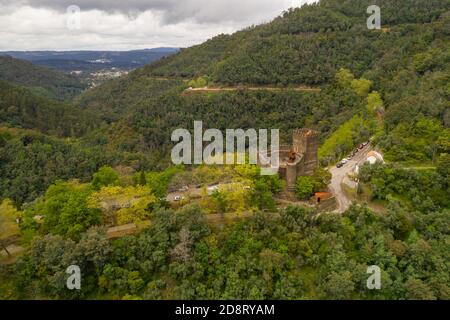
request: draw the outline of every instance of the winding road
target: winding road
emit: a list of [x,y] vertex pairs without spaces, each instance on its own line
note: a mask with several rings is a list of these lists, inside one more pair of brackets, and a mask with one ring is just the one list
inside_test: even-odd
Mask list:
[[371,145],[369,144],[358,152],[353,159],[349,160],[343,167],[339,168],[335,166],[328,170],[332,173],[332,178],[331,182],[329,186],[330,190],[335,196],[337,203],[337,209],[334,211],[337,213],[342,213],[346,211],[350,206],[352,202],[347,196],[342,188],[342,184],[349,174],[353,172],[356,166],[363,164],[366,159],[367,155],[371,149]]

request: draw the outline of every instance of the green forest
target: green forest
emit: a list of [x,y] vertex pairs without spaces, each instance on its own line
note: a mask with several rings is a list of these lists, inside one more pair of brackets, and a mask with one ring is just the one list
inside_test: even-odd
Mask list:
[[30,91],[37,95],[58,100],[69,100],[80,94],[88,86],[76,78],[55,70],[42,67],[33,64],[27,61],[12,58],[11,56],[0,55],[0,80],[6,81],[14,84],[28,87]]
[[[103,299],[126,300],[211,299],[294,300],[339,299],[450,300],[450,34],[450,0],[324,0],[287,11],[270,22],[247,28],[230,35],[223,34],[88,90],[83,83],[60,72],[8,57],[0,57],[0,299]],[[302,177],[296,182],[295,200],[285,200],[285,181],[277,176],[263,176],[255,165],[217,166],[174,166],[170,159],[172,131],[181,127],[191,131],[196,120],[202,120],[204,128],[280,129],[282,143],[291,143],[292,129],[309,128],[319,132],[319,167],[311,177]],[[355,178],[358,183],[350,208],[343,213],[321,212],[307,201],[317,192],[326,192],[332,178],[328,170],[366,141],[384,156],[385,163],[362,166]],[[84,277],[81,291],[66,289],[67,266],[78,265]],[[383,13],[382,30],[367,30],[367,6],[377,4]],[[378,265],[382,271],[382,290],[367,290],[367,266]],[[133,234],[111,236],[111,228],[133,225]],[[197,92],[191,88],[214,87],[217,91]],[[184,198],[185,189],[195,190]]]

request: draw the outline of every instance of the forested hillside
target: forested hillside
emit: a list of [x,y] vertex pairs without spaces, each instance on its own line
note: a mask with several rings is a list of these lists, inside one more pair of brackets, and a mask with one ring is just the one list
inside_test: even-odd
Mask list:
[[[154,214],[152,226],[138,236],[121,239],[112,243],[107,240],[103,229],[92,229],[82,235],[81,240],[76,242],[58,235],[49,235],[35,240],[29,254],[16,265],[15,292],[11,293],[6,285],[11,279],[3,279],[4,293],[10,293],[10,298],[27,297],[28,292],[34,292],[37,297],[51,297],[63,299],[92,299],[96,298],[136,300],[143,299],[339,299],[442,299],[449,300],[448,281],[448,245],[444,247],[442,237],[448,237],[448,213],[417,217],[413,233],[407,221],[398,218],[403,214],[394,209],[381,218],[365,208],[352,208],[344,217],[328,214],[315,221],[310,218],[311,212],[296,206],[283,211],[279,218],[265,212],[218,232],[213,232],[205,222],[204,216],[198,207],[190,207],[176,213],[171,210],[160,210]],[[65,266],[70,261],[75,261],[90,274],[81,291],[68,291],[62,286]],[[369,292],[365,289],[367,265],[377,263],[383,266],[383,289]]]
[[[202,119],[208,127],[222,128],[239,128],[279,127],[287,136],[287,130],[303,126],[313,127],[321,132],[322,142],[340,126],[357,114],[374,109],[374,100],[383,107],[383,127],[377,129],[377,140],[388,153],[395,145],[403,149],[396,158],[405,161],[437,160],[430,154],[424,157],[410,150],[413,145],[397,135],[406,127],[411,131],[416,131],[422,117],[433,119],[443,128],[450,127],[449,94],[450,28],[449,1],[404,1],[374,1],[382,8],[383,30],[368,30],[366,25],[368,1],[361,1],[355,6],[354,1],[322,1],[318,4],[290,10],[272,22],[229,35],[220,35],[201,45],[182,50],[177,54],[138,70],[125,77],[85,93],[76,100],[85,109],[112,111],[113,115],[104,115],[108,120],[126,114],[126,128],[136,134],[149,150],[165,149],[173,130],[181,126],[189,128],[193,120]],[[232,92],[198,95],[186,95],[183,91],[189,85],[185,82],[202,77],[202,82],[218,87],[226,85],[244,89]],[[350,145],[331,145],[323,154],[334,160],[350,151],[357,141],[353,141]],[[289,88],[301,84],[317,85],[323,89],[320,93],[307,93],[289,92]],[[265,84],[287,89],[276,93],[263,90]],[[263,86],[259,92],[244,90],[249,84]],[[350,81],[338,80],[343,71],[348,70]],[[374,135],[374,126],[366,123],[364,131]],[[436,143],[431,134],[423,143]]]
[[10,199],[19,204],[35,200],[54,182],[58,179],[66,179],[77,178],[82,180],[87,179],[102,165],[109,163],[113,164],[114,157],[105,153],[103,149],[97,148],[89,149],[85,148],[77,142],[44,135],[34,131],[0,128],[0,183],[1,197]]
[[96,127],[100,124],[100,119],[94,111],[83,111],[66,102],[55,100],[38,95],[28,88],[16,86],[0,80],[0,124],[28,129],[35,129],[47,134],[59,136],[72,136],[79,137]]
[[[226,83],[265,83],[285,85],[289,83],[316,84],[328,82],[340,68],[349,68],[359,76],[383,62],[387,57],[391,71],[402,68],[414,54],[426,51],[428,46],[437,38],[443,40],[448,33],[448,17],[441,15],[447,11],[450,5],[448,0],[417,1],[413,0],[393,1],[350,1],[328,0],[318,4],[290,10],[270,23],[252,28],[229,36],[223,35],[214,38],[201,45],[180,52],[146,68],[148,73],[160,76],[172,76],[193,77],[207,75],[216,81]],[[380,5],[384,30],[376,32],[372,32],[366,28],[367,7],[374,4]]]
[[81,92],[87,87],[78,80],[78,79],[55,70],[37,66],[27,61],[12,58],[12,57],[0,55],[0,80],[2,80],[27,87],[36,94],[42,96],[59,100],[70,100]]

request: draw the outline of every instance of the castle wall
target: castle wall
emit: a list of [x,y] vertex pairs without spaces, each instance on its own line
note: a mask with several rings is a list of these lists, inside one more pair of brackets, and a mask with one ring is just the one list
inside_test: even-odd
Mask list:
[[[293,141],[292,146],[287,146],[283,145],[280,149],[273,152],[278,152],[280,157],[280,161],[283,165],[279,169],[279,175],[281,179],[285,180],[287,191],[294,191],[295,189],[296,182],[299,176],[307,176],[312,175],[319,164],[318,157],[318,133],[308,129],[299,129],[293,131]],[[297,154],[295,163],[288,163],[289,154],[291,149]]]
[[297,169],[298,171],[297,165],[293,164],[288,164],[286,168],[286,186],[287,190],[292,191],[294,191],[298,175],[297,174]]
[[303,158],[304,158],[303,163],[301,168],[299,168],[298,173],[300,176],[307,175],[312,175],[319,164],[318,157],[318,133],[314,131],[307,129],[301,129],[293,131],[293,146],[294,150],[298,150],[297,152],[304,155]]
[[337,207],[337,202],[335,197],[334,196],[330,198],[323,200],[315,206],[317,207],[318,212],[329,212],[334,211]]
[[279,171],[279,175],[281,179],[286,180],[287,173],[286,168],[280,168]]

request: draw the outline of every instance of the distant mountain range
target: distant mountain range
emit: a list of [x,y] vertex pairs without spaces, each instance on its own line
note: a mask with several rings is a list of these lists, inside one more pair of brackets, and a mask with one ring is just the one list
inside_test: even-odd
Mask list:
[[0,52],[0,55],[7,55],[17,59],[27,60],[32,62],[37,65],[54,68],[66,72],[78,71],[91,72],[115,68],[123,70],[130,70],[138,68],[170,55],[178,52],[179,48],[155,48],[151,49],[124,51],[8,51]]

